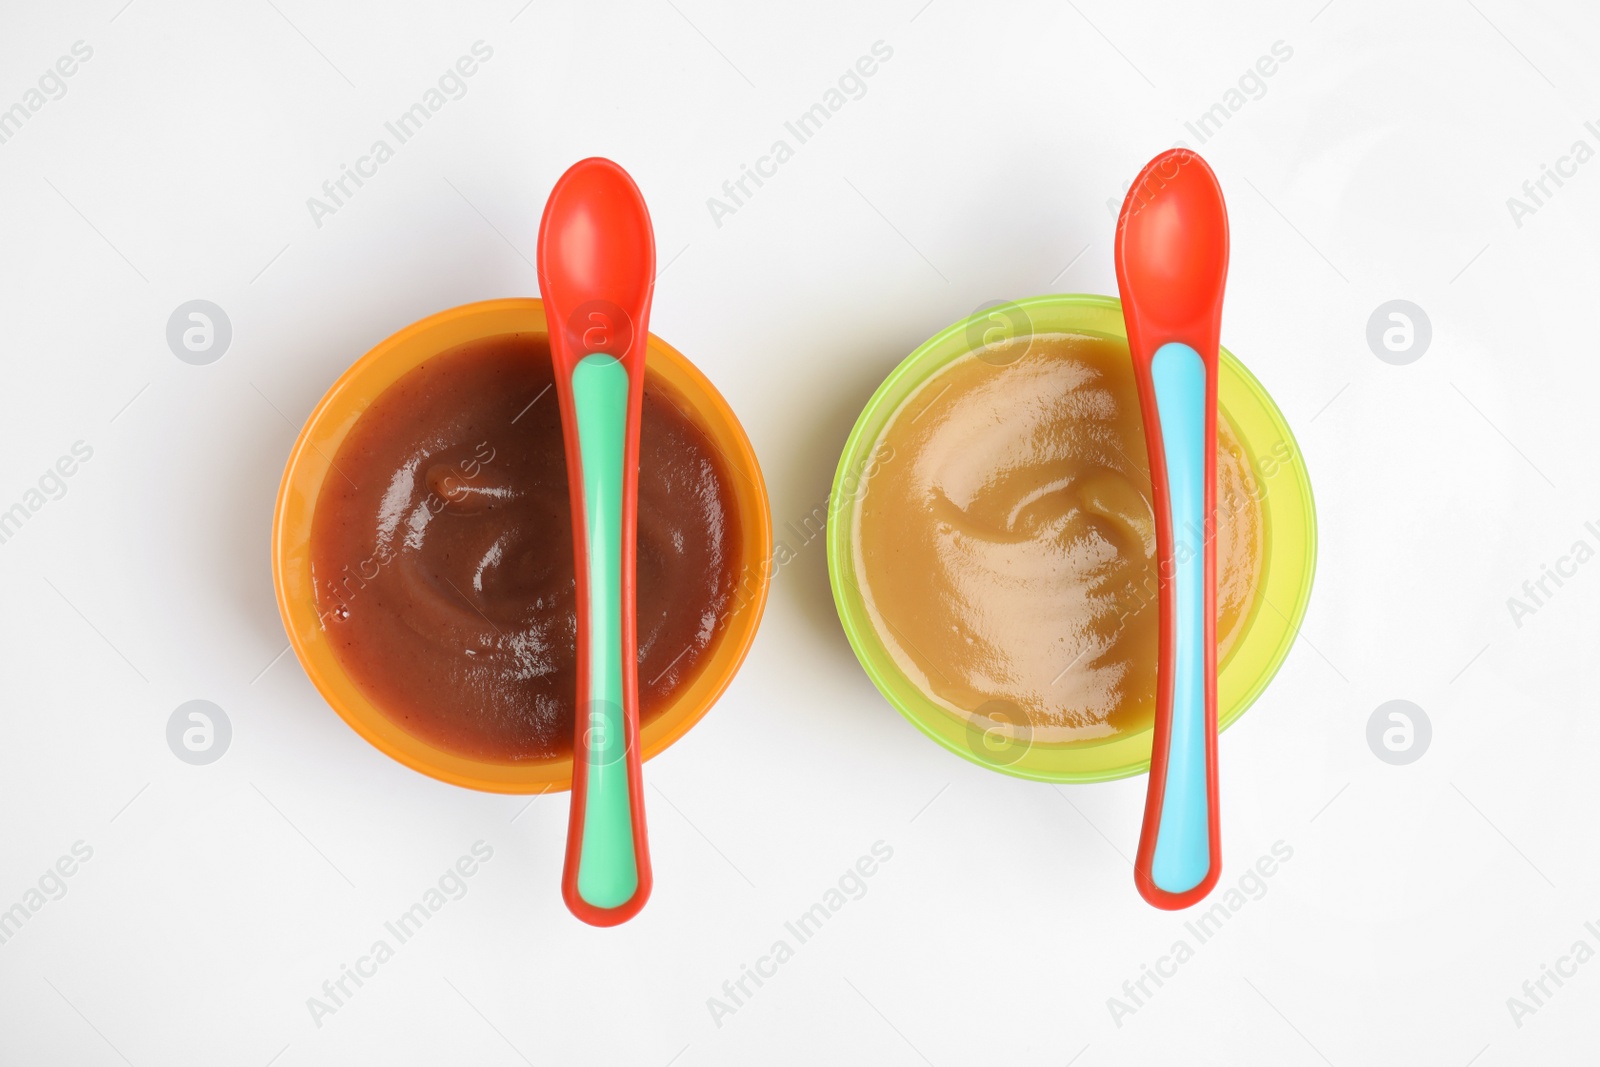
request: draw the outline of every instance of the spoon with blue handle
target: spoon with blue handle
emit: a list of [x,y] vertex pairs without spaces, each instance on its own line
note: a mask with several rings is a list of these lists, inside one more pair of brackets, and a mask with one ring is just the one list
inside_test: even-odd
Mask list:
[[1143,825],[1135,865],[1135,884],[1146,901],[1160,909],[1183,909],[1206,897],[1220,876],[1217,746],[1215,534],[1218,346],[1229,249],[1227,210],[1215,174],[1196,152],[1175,148],[1148,162],[1130,188],[1119,216],[1115,245],[1116,271],[1150,462],[1158,569],[1158,671],[1151,765]]
[[610,159],[588,158],[572,166],[557,182],[546,204],[538,240],[537,261],[562,420],[572,509],[576,587],[576,692],[572,795],[562,894],[570,911],[584,922],[603,927],[626,922],[644,906],[652,886],[642,793],[636,641],[636,534],[640,420],[648,324],[655,272],[653,229],[643,197],[628,173]]

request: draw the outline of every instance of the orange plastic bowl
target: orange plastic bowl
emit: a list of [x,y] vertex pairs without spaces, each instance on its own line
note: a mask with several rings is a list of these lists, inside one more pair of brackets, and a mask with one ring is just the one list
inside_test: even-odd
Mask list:
[[[414,323],[378,344],[335,382],[308,419],[291,452],[278,495],[272,537],[273,576],[278,604],[291,645],[307,674],[329,704],[357,732],[384,753],[422,773],[464,787],[501,793],[541,793],[570,788],[571,760],[492,762],[467,758],[438,748],[406,731],[373,702],[345,672],[319,622],[311,572],[310,541],[316,504],[345,436],[377,396],[422,362],[464,342],[512,333],[545,334],[547,329],[544,308],[539,299],[505,299],[458,306]],[[652,334],[647,346],[647,375],[668,387],[730,465],[741,536],[741,575],[731,612],[697,678],[641,729],[642,758],[652,758],[687,732],[715,702],[738,671],[759,626],[771,575],[771,526],[766,488],[754,453],[737,418],[709,381],[681,354]]]

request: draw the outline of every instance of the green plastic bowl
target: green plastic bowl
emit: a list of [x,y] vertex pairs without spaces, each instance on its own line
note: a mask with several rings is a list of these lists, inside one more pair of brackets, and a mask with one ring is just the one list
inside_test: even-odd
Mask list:
[[[865,407],[847,441],[835,477],[827,530],[828,566],[836,609],[852,648],[876,688],[917,728],[950,751],[982,766],[1029,779],[1062,783],[1106,781],[1142,773],[1150,768],[1151,730],[1091,742],[1047,744],[1019,736],[1008,723],[980,731],[971,719],[941,705],[900,671],[866,612],[856,571],[854,531],[863,496],[862,473],[870,469],[871,453],[892,417],[930,377],[959,357],[980,347],[1000,329],[1007,339],[1017,333],[1090,335],[1127,342],[1119,300],[1095,294],[1033,297],[979,313],[940,332],[913,352],[888,376]],[[1265,389],[1225,347],[1220,351],[1219,405],[1250,457],[1262,494],[1264,561],[1262,585],[1240,637],[1218,667],[1219,728],[1236,722],[1270,682],[1290,650],[1309,601],[1316,557],[1315,511],[1308,473],[1291,431]]]

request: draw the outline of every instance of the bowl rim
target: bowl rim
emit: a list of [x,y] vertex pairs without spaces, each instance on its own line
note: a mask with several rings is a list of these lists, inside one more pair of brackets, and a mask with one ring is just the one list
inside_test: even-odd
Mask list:
[[[830,510],[827,526],[827,555],[829,578],[836,611],[855,656],[879,693],[917,729],[948,750],[977,765],[1025,779],[1063,784],[1110,781],[1147,772],[1150,729],[1123,737],[1143,740],[1143,757],[1119,764],[1082,771],[1041,768],[1030,757],[1035,747],[1056,752],[1092,750],[1096,744],[1026,746],[1020,755],[1003,760],[984,759],[971,745],[953,739],[955,715],[933,702],[885,657],[882,662],[866,639],[879,640],[856,590],[846,588],[847,575],[854,572],[852,524],[859,504],[854,493],[848,506]],[[1230,707],[1219,711],[1219,732],[1238,720],[1276,676],[1296,641],[1309,604],[1316,569],[1317,535],[1315,504],[1305,457],[1285,418],[1260,381],[1224,345],[1219,348],[1219,384],[1234,376],[1291,451],[1282,468],[1294,471],[1297,493],[1284,518],[1303,532],[1301,571],[1287,612],[1259,596],[1247,621],[1246,634],[1267,603],[1282,621],[1282,637]],[[935,333],[897,364],[863,407],[845,443],[835,475],[833,490],[837,494],[851,470],[861,464],[863,449],[874,442],[893,410],[884,415],[879,411],[909,378],[923,380],[982,345],[971,344],[970,328],[990,319],[996,307],[987,306]],[[1041,295],[1003,302],[1004,308],[1082,311],[1103,316],[1112,311],[1119,325],[1121,306],[1117,297],[1079,293]],[[1085,327],[1076,330],[1052,328],[1039,333],[1078,332],[1126,341],[1125,334],[1109,334]],[[967,343],[945,357],[929,363],[955,336],[965,334]],[[902,686],[916,691],[924,706],[917,706],[898,695]],[[1271,562],[1273,530],[1264,528],[1264,554]]]
[[[273,584],[281,621],[298,661],[326,703],[357,733],[385,755],[429,777],[479,791],[538,795],[571,788],[571,759],[516,762],[479,761],[443,750],[404,730],[364,694],[344,670],[315,622],[315,596],[309,569],[309,534],[318,496],[341,442],[372,401],[403,375],[434,356],[469,341],[516,333],[547,334],[543,302],[537,298],[507,298],[454,305],[418,320],[385,337],[341,373],[306,418],[287,457],[275,504],[271,540]],[[771,515],[766,485],[755,452],[736,414],[708,379],[682,354],[651,332],[647,345],[647,366],[670,390],[696,406],[695,422],[732,468],[744,556],[729,621],[700,674],[639,731],[645,761],[668,748],[704,717],[729,686],[749,653],[765,610],[773,571]]]

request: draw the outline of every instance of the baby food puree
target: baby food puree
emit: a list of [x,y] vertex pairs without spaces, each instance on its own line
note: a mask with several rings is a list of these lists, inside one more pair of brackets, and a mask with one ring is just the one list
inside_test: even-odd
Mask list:
[[[1088,335],[1054,334],[1012,340],[963,355],[931,377],[894,412],[881,434],[875,454],[886,457],[866,482],[854,519],[855,566],[869,618],[901,671],[941,705],[988,728],[996,721],[1026,725],[1034,742],[1093,742],[1150,727],[1154,711],[1159,614],[1151,485],[1136,387],[1125,343]],[[1257,483],[1233,427],[1224,416],[1218,422],[1216,558],[1219,662],[1244,630],[1261,581],[1263,538]],[[1176,530],[1177,552],[1200,550],[1201,531]]]
[[[508,762],[569,757],[572,748],[575,690],[575,583],[567,471],[548,343],[542,335],[509,334],[461,345],[418,365],[375,399],[342,442],[315,508],[311,541],[312,574],[320,618],[341,665],[368,697],[406,730],[447,751],[473,759]],[[638,495],[637,612],[641,718],[646,723],[695,677],[727,617],[742,565],[737,513],[727,464],[665,384],[647,375],[643,398]]]

